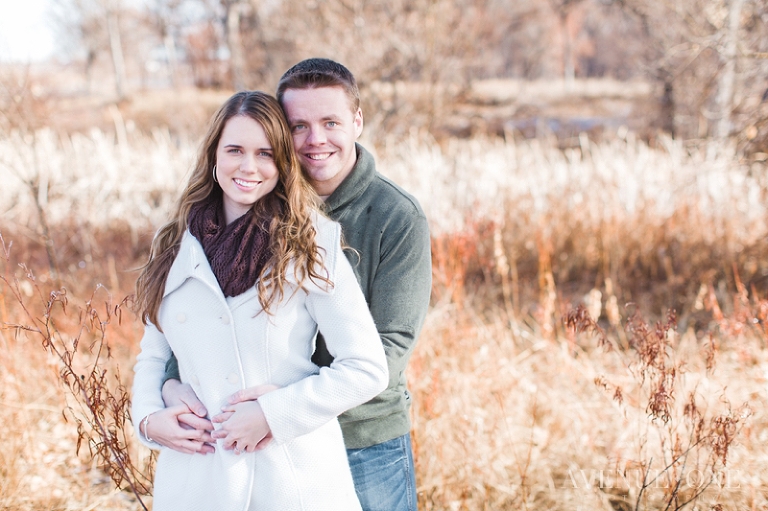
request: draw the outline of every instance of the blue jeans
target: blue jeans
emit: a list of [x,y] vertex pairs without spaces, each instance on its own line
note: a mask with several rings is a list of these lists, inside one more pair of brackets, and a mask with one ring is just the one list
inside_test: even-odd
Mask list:
[[348,449],[347,454],[357,494],[364,511],[417,511],[417,502],[414,466],[410,434],[405,435],[373,446],[360,449]]

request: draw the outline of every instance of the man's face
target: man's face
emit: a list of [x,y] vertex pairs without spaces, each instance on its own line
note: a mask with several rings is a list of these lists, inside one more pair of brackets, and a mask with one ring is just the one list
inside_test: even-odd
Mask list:
[[353,113],[350,101],[342,88],[333,86],[307,89],[289,89],[285,91],[282,100],[282,105],[290,126],[296,151],[300,161],[317,193],[322,196],[329,196],[352,171],[356,161],[355,142],[362,132],[363,126],[362,112],[359,108]]

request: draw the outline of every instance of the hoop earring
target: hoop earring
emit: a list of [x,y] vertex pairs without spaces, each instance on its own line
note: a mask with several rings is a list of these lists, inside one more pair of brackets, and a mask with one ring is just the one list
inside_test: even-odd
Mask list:
[[217,183],[218,183],[217,174],[216,176],[217,167],[218,166],[214,165],[212,170],[212,174],[213,180]]

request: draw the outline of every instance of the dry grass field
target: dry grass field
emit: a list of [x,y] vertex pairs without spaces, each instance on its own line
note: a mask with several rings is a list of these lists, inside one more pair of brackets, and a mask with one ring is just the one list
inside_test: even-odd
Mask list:
[[[437,142],[417,132],[405,141],[377,143],[379,169],[415,194],[424,207],[433,228],[433,303],[407,375],[416,401],[412,411],[420,510],[631,510],[635,509],[768,510],[768,423],[767,410],[768,225],[766,168],[764,162],[743,160],[729,144],[660,140],[653,149],[621,129],[616,137],[596,144],[583,137],[578,146],[561,152],[551,140],[472,139]],[[148,451],[137,444],[125,422],[126,398],[142,328],[126,301],[154,230],[165,216],[194,158],[195,144],[158,130],[147,136],[127,128],[114,136],[98,131],[69,137],[42,129],[33,135],[0,138],[0,194],[2,249],[0,256],[0,508],[10,510],[133,510],[151,507],[151,496],[135,496],[148,481]],[[123,481],[117,490],[109,474]]]

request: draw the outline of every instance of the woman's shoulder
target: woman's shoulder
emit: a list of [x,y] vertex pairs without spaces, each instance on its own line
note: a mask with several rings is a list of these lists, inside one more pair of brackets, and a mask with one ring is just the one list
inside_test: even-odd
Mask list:
[[[313,211],[312,216],[312,222],[316,232],[315,240],[322,267],[321,274],[326,276],[333,282],[336,278],[338,270],[338,264],[340,260],[344,259],[341,243],[342,239],[342,233],[340,224],[332,220],[319,211]],[[319,286],[327,291],[326,286]]]
[[315,210],[312,213],[311,219],[316,232],[316,242],[318,246],[326,250],[340,248],[341,242],[341,225],[335,221],[329,218],[320,211]]

